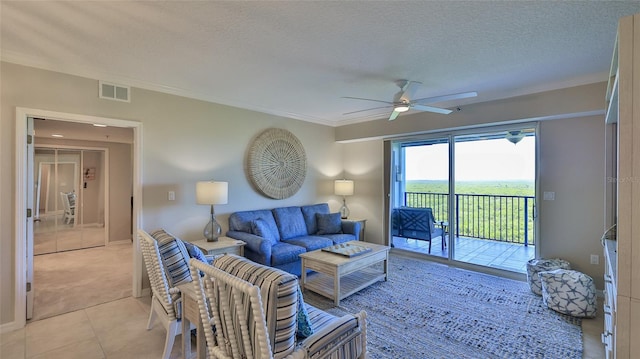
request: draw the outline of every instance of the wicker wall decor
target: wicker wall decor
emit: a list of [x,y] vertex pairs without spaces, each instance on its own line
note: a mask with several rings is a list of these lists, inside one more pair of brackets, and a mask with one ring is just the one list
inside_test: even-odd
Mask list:
[[248,156],[248,176],[251,181],[265,196],[276,199],[284,199],[292,196],[300,189],[305,179],[307,166],[305,151],[300,141],[289,131],[282,129],[267,129],[256,138],[251,145]]

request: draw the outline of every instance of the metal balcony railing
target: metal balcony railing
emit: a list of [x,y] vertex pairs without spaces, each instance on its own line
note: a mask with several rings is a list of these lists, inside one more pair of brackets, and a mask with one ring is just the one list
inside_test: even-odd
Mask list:
[[[524,246],[535,245],[534,222],[535,197],[530,196],[455,194],[455,237],[460,236],[523,244]],[[436,221],[446,221],[450,222],[448,217],[449,195],[441,193],[417,192],[405,192],[404,201],[405,206],[412,207],[427,207],[432,208]]]

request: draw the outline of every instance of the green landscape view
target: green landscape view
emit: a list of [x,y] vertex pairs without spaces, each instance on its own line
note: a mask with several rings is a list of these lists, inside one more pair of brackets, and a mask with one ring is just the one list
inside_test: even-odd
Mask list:
[[[533,220],[535,187],[533,181],[458,181],[456,185],[456,197],[458,221],[457,226],[453,229],[456,235],[497,240],[518,243],[534,244],[534,224]],[[406,185],[406,192],[405,205],[413,207],[427,207],[432,208],[437,221],[448,221],[448,181],[442,180],[409,180]]]
[[[463,194],[479,194],[496,195],[519,196],[534,196],[535,192],[534,181],[458,181],[456,184],[456,193]],[[406,186],[406,192],[422,192],[441,193],[445,194],[449,192],[448,185],[448,181],[444,180],[408,180]]]

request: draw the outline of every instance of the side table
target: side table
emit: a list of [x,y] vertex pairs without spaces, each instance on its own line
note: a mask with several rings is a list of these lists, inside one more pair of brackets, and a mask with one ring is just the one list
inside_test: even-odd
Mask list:
[[219,237],[217,242],[209,242],[205,239],[200,240],[192,242],[191,243],[199,248],[203,251],[205,255],[209,256],[213,256],[223,254],[235,254],[240,256],[244,256],[244,248],[245,242],[227,237]]
[[448,221],[438,221],[439,224],[442,229],[442,231],[441,246],[443,251],[447,246],[446,237],[449,225]]
[[190,332],[192,324],[196,329],[196,359],[202,359],[206,358],[206,342],[199,310],[199,306],[197,302],[196,292],[193,283],[189,282],[176,286],[180,289],[182,300],[182,359],[192,359],[191,348],[191,337]]
[[345,219],[343,219],[343,221],[356,222],[360,223],[360,230],[359,239],[360,241],[364,241],[365,228],[367,219],[349,218]]

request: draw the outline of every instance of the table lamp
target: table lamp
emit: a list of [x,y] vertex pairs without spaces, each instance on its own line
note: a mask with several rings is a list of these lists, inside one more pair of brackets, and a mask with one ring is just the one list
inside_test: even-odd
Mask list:
[[354,184],[353,180],[341,180],[335,180],[334,187],[334,194],[343,196],[343,204],[339,211],[342,219],[346,219],[349,216],[350,212],[346,204],[346,196],[354,195]]
[[228,204],[228,182],[205,181],[201,181],[196,183],[196,198],[198,204],[203,204],[210,205],[211,210],[210,212],[211,216],[210,220],[205,227],[203,231],[204,236],[208,242],[216,242],[221,234],[221,227],[215,218],[214,207],[215,204]]

